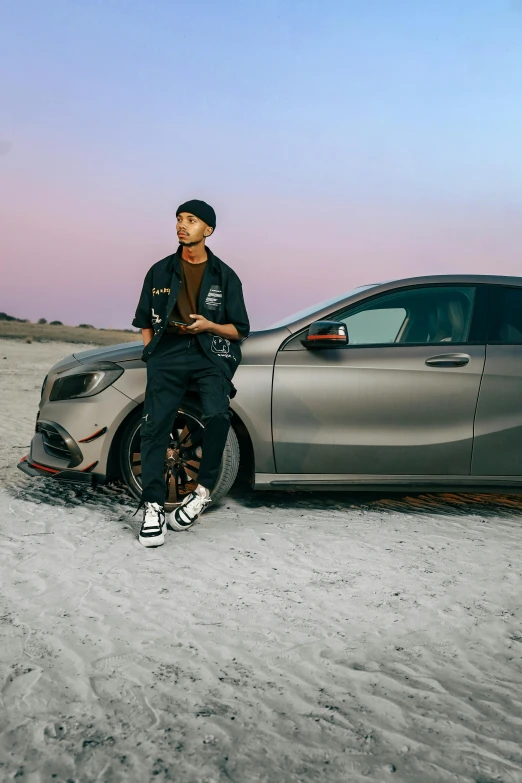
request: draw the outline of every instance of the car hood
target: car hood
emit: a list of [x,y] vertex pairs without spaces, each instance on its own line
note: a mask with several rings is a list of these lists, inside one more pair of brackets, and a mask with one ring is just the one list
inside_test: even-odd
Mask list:
[[[143,342],[139,341],[129,342],[111,346],[102,346],[87,350],[74,353],[72,357],[82,364],[87,364],[99,361],[110,361],[121,364],[140,360],[143,352]],[[252,333],[241,343],[241,347],[244,359],[258,354],[259,350],[265,348],[265,343],[271,343],[275,337],[275,344],[279,344],[283,338],[289,336],[289,330],[285,328],[277,328],[279,329],[264,330]]]
[[139,339],[138,341],[128,342],[110,346],[101,346],[91,349],[74,353],[73,356],[82,364],[90,363],[94,361],[99,361],[126,362],[140,359],[143,352],[143,342]]

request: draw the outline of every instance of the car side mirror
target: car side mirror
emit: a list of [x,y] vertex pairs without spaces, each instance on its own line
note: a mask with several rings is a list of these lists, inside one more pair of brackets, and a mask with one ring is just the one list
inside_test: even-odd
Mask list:
[[324,348],[332,348],[349,344],[348,334],[346,325],[340,322],[324,320],[319,320],[311,324],[309,328],[305,339],[301,341],[304,346],[311,349]]

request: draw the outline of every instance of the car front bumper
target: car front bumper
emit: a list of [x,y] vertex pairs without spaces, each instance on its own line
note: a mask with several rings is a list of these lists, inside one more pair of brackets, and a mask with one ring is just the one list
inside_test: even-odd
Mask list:
[[109,452],[115,435],[127,415],[136,407],[136,402],[112,386],[91,398],[56,401],[45,399],[41,402],[30,450],[17,466],[28,476],[54,478],[61,481],[78,482],[85,484],[103,483],[107,477]]
[[36,462],[29,461],[28,457],[23,457],[17,466],[22,472],[31,477],[45,477],[72,483],[77,483],[92,486],[99,481],[100,477],[95,475],[87,469],[82,471],[67,469],[59,470],[47,467]]

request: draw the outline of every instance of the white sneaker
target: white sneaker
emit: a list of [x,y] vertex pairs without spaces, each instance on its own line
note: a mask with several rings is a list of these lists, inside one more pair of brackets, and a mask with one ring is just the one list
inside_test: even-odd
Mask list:
[[185,530],[191,527],[199,516],[211,502],[210,492],[199,484],[197,488],[186,496],[181,504],[174,511],[169,514],[167,524],[170,529],[178,531]]
[[138,539],[140,544],[146,547],[156,547],[165,544],[165,536],[166,526],[164,509],[159,504],[155,503],[146,502],[144,506],[143,521]]

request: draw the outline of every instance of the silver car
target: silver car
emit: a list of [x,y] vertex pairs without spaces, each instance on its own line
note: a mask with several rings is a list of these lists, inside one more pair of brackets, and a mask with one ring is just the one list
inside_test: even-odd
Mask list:
[[[243,343],[243,361],[233,380],[239,392],[231,404],[233,419],[213,497],[223,497],[233,484],[241,462],[255,489],[324,489],[494,490],[522,488],[522,277],[450,275],[413,278],[365,286],[296,314],[263,331],[252,333]],[[35,434],[28,454],[18,465],[28,475],[95,484],[122,478],[136,498],[141,494],[140,427],[146,380],[141,341],[72,354],[51,368],[43,384]],[[169,505],[175,505],[195,486],[200,461],[202,424],[196,389],[189,389],[174,421],[164,467]]]

